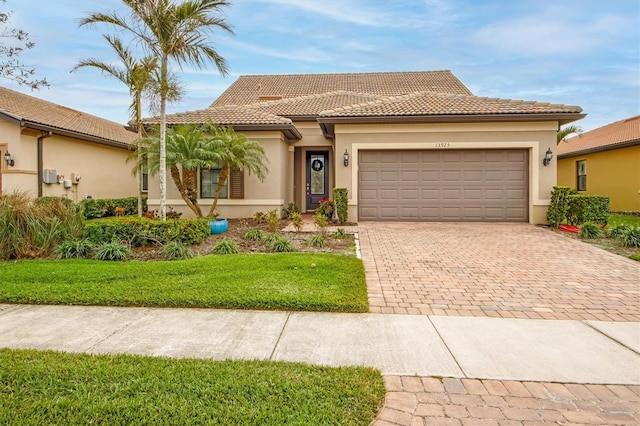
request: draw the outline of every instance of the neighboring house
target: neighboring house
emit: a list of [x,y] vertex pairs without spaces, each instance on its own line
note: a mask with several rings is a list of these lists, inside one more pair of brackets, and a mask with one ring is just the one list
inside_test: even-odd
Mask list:
[[138,188],[137,179],[131,175],[132,164],[127,164],[126,159],[130,152],[130,144],[137,138],[137,134],[116,123],[0,87],[0,195],[24,190],[34,197],[47,196],[63,196],[78,202],[86,197],[101,198],[136,196]]
[[640,212],[640,115],[623,120],[618,121],[568,139],[558,145],[558,185],[568,186],[575,189],[584,194],[603,195],[610,197],[612,211]]
[[[267,179],[261,184],[254,176],[235,173],[219,205],[220,215],[228,217],[250,217],[256,211],[280,210],[292,201],[304,212],[313,211],[322,198],[332,198],[332,187],[347,187],[349,196],[349,220],[430,221],[512,221],[544,223],[552,187],[556,184],[556,164],[554,158],[546,168],[542,160],[549,148],[555,151],[558,126],[583,118],[581,107],[480,97],[475,96],[449,71],[346,74],[276,75],[240,76],[209,108],[167,116],[169,124],[213,122],[231,127],[263,145],[270,163]],[[211,205],[217,170],[200,171],[199,188],[202,206]],[[176,189],[169,185],[167,203],[189,215]],[[149,201],[152,206],[159,204],[157,183],[150,185]],[[145,121],[155,124],[157,118]]]

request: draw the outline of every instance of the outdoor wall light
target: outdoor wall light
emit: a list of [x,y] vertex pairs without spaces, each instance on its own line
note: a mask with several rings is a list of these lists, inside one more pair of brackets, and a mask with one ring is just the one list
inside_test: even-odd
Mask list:
[[545,156],[543,160],[543,164],[544,166],[548,166],[550,163],[553,157],[553,154],[550,148],[549,147],[545,154]]
[[4,156],[4,160],[5,160],[7,165],[12,167],[14,166],[15,162],[11,155],[8,151],[5,151]]
[[343,156],[343,162],[345,167],[349,165],[349,153],[347,149],[345,149]]

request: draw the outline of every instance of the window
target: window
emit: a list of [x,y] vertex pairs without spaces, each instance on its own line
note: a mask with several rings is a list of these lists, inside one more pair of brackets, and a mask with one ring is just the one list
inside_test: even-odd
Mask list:
[[[233,199],[244,199],[244,172],[241,170],[232,170],[220,194],[220,198],[224,199],[228,198]],[[214,198],[219,176],[221,169],[219,168],[213,168],[209,169],[201,169],[200,174],[200,198]]]
[[141,187],[142,191],[148,191],[148,170],[147,165],[143,165],[141,169],[141,175],[140,173],[141,183]]
[[577,184],[576,186],[578,191],[587,191],[587,179],[586,164],[586,160],[582,160],[576,162],[577,168]]
[[[210,169],[201,169],[200,176],[200,198],[214,198],[215,190],[217,186],[218,180],[221,170],[220,168],[214,168]],[[220,198],[223,199],[228,198],[228,187],[229,179],[228,179],[220,194]]]

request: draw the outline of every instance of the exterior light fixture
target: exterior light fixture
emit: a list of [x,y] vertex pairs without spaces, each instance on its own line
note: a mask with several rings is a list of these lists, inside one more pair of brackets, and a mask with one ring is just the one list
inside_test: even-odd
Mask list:
[[8,151],[5,151],[4,156],[4,160],[5,160],[7,165],[12,167],[14,166],[15,162],[11,155]]
[[550,148],[549,147],[545,154],[545,156],[543,160],[543,164],[544,166],[548,166],[550,163],[553,157],[553,154]]
[[347,149],[345,149],[343,156],[343,162],[345,167],[347,167],[349,164],[349,153]]

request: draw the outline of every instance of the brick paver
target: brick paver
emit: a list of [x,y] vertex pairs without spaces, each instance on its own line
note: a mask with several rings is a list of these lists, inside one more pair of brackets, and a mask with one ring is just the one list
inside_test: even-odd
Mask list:
[[[640,386],[601,385],[592,385],[588,388],[582,385],[534,382],[494,381],[469,379],[409,378],[394,376],[385,376],[387,394],[384,407],[373,424],[377,426],[392,425],[596,425],[640,425]],[[459,390],[458,383],[467,390],[464,394],[447,392],[448,386]],[[617,396],[615,401],[597,397],[598,394],[605,396],[612,394]],[[494,394],[496,389],[500,389],[500,396]]]
[[625,321],[640,321],[640,263],[610,253],[590,245],[529,224],[489,223],[392,223],[360,222],[358,228],[362,257],[365,266],[371,311],[377,313],[499,317],[514,318]]

